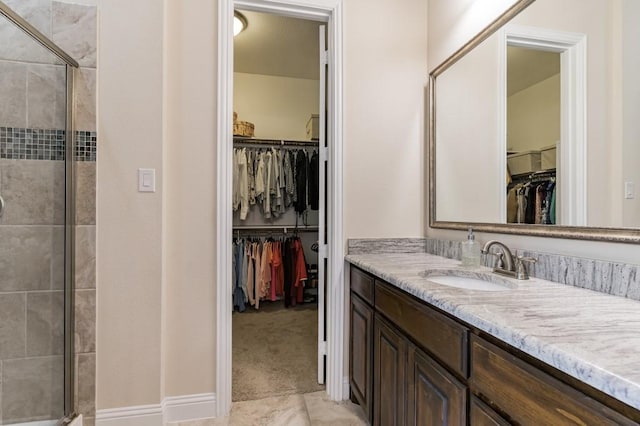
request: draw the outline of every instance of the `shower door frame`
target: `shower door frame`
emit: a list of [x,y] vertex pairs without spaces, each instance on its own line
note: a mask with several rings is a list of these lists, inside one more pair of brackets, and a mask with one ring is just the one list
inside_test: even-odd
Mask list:
[[74,283],[75,233],[75,182],[74,178],[75,116],[75,70],[79,68],[79,63],[37,29],[0,0],[0,14],[6,18],[51,53],[64,62],[66,75],[66,111],[65,134],[65,210],[64,269],[64,408],[62,421],[64,425],[74,417],[75,375],[75,353],[74,344],[75,336],[74,325],[75,287]]

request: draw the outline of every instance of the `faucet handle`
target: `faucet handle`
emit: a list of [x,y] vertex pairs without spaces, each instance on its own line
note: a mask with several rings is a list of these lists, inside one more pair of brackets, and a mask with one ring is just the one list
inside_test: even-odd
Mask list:
[[503,269],[504,267],[504,253],[500,252],[495,253],[495,252],[484,251],[483,253],[486,255],[491,255],[496,257],[496,260],[494,266],[496,268]]
[[525,262],[530,263],[536,263],[538,259],[531,257],[517,256],[515,262],[515,267],[516,279],[525,280],[529,279],[529,275]]

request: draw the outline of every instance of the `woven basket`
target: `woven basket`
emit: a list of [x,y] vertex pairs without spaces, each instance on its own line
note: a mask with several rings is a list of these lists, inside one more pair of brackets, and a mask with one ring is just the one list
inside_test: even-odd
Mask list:
[[234,111],[233,114],[233,123],[235,124],[237,121],[237,112]]
[[254,124],[249,122],[243,121],[238,121],[234,123],[234,130],[233,132],[234,136],[253,137],[254,135]]

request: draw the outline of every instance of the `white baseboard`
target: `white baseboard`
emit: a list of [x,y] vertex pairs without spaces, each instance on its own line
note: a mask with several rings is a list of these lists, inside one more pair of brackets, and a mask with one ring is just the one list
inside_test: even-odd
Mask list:
[[184,396],[170,397],[166,397],[163,402],[164,410],[164,422],[172,422],[215,417],[216,415],[216,400],[214,392],[205,394],[200,394]]
[[160,426],[169,422],[185,421],[211,417],[215,417],[216,413],[216,398],[214,393],[208,393],[206,394],[201,394],[171,397],[166,397],[161,404],[117,408],[113,409],[96,410],[96,426]]
[[161,426],[163,423],[163,409],[161,404],[156,404],[152,405],[136,406],[110,409],[97,410],[96,415],[96,426]]

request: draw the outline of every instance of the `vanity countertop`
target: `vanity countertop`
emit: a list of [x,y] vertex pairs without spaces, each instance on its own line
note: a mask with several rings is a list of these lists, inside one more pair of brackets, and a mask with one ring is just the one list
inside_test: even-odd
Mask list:
[[450,270],[454,268],[467,271],[488,272],[489,268],[482,267],[471,270],[459,267],[459,261],[424,253],[395,253],[391,254],[359,254],[346,256],[347,261],[434,306],[609,395],[635,408],[640,410],[640,302],[632,300],[534,278],[524,281],[507,278],[515,285],[513,289],[495,292],[475,291],[439,285],[420,275],[425,270],[437,269]]

